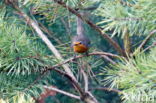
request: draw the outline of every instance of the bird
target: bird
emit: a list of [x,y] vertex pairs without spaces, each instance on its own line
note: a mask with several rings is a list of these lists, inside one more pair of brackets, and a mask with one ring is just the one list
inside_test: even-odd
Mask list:
[[77,53],[86,53],[87,55],[90,45],[90,40],[87,36],[83,35],[77,35],[73,37],[72,42],[72,47],[74,52]]
[[[78,17],[77,18],[77,33],[72,39],[72,47],[74,52],[77,53],[86,53],[87,56],[88,54],[88,52],[90,44],[90,40],[85,34],[83,25],[83,21]],[[79,13],[83,16],[85,15],[85,12],[83,12]]]

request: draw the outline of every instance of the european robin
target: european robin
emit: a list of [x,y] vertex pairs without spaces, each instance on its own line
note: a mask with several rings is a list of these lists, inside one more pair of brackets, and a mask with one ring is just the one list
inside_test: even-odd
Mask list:
[[84,35],[77,35],[73,37],[72,42],[72,47],[74,52],[77,53],[87,53],[87,52],[89,49],[90,42],[89,38]]

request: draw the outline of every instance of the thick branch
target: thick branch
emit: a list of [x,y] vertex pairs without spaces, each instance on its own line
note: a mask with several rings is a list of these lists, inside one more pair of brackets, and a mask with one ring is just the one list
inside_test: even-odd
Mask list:
[[72,13],[76,15],[78,17],[83,21],[87,23],[90,27],[94,29],[98,32],[112,45],[121,55],[126,56],[124,52],[118,44],[119,43],[115,42],[112,38],[108,36],[108,34],[102,32],[101,28],[96,25],[90,21],[86,19],[85,19],[75,10],[68,6],[63,2],[59,0],[54,0],[54,1],[65,8],[67,8],[67,10],[68,10]]

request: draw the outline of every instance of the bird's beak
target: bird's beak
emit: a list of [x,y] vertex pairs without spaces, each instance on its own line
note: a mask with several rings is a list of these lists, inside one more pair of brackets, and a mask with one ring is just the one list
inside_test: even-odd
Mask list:
[[75,46],[80,44],[80,42],[74,42],[73,45]]

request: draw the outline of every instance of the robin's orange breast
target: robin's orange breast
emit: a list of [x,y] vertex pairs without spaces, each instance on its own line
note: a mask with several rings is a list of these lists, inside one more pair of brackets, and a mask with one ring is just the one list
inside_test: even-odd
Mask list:
[[80,44],[75,45],[73,46],[74,52],[81,53],[87,52],[88,51],[88,47],[84,46],[86,45]]

